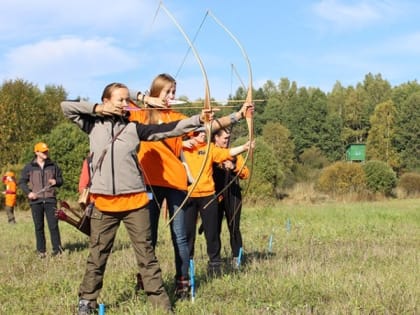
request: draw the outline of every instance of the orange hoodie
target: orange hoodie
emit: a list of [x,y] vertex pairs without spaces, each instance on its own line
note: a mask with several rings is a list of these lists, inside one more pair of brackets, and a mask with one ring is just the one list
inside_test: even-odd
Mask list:
[[[216,147],[212,142],[209,150],[209,155],[207,160],[202,174],[194,190],[191,194],[191,197],[202,197],[209,196],[215,193],[215,185],[213,179],[213,170],[212,163],[219,163],[226,160],[231,160],[230,149]],[[200,169],[206,156],[207,143],[202,143],[197,145],[190,149],[184,149],[184,156],[193,177],[196,178],[199,174]],[[188,188],[191,189],[192,185]]]
[[[241,171],[241,172],[238,177],[241,179],[247,179],[249,176],[250,172],[247,166],[245,166],[243,167],[245,160],[242,155],[237,155],[239,156],[236,156],[237,159],[236,164],[236,168],[232,171],[235,173],[237,173],[240,169]],[[242,168],[242,171],[241,169]]]
[[[141,142],[140,149],[138,157],[142,171],[143,171],[146,184],[165,187],[180,190],[187,191],[187,176],[184,167],[179,158],[182,148],[182,137],[165,139],[161,141],[147,142]],[[177,112],[170,109],[160,111],[160,122],[165,123],[183,119],[189,117]],[[145,123],[147,118],[147,110],[139,110],[130,112],[130,120]]]

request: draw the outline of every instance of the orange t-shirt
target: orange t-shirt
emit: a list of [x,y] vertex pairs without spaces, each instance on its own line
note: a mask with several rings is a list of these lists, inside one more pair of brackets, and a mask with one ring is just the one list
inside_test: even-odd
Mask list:
[[[194,190],[191,194],[191,197],[202,197],[209,196],[215,193],[215,186],[213,178],[213,170],[212,163],[219,163],[226,160],[231,160],[232,158],[230,155],[230,149],[216,147],[212,142],[210,145],[209,154],[202,174]],[[199,174],[201,168],[206,154],[207,143],[203,143],[197,145],[191,149],[184,149],[184,156],[185,158],[193,178],[196,178]],[[190,190],[194,184],[189,186]]]
[[146,192],[137,193],[118,195],[114,196],[108,195],[90,194],[90,200],[94,202],[97,209],[108,212],[120,212],[138,209],[143,207],[147,205],[149,201],[148,196]]
[[[153,142],[147,141],[142,141],[138,155],[140,166],[144,174],[145,184],[170,188],[187,191],[187,176],[184,167],[179,158],[182,147],[182,137],[176,137]],[[160,111],[160,119],[159,123],[166,123],[187,118],[187,116],[169,109]],[[145,123],[147,118],[147,114],[146,110],[139,110],[130,112],[130,120]]]

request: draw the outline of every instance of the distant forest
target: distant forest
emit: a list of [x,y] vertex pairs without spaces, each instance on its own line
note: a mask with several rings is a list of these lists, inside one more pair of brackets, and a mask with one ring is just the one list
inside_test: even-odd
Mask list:
[[[257,146],[253,159],[255,168],[254,185],[267,185],[272,187],[285,187],[306,179],[305,170],[319,169],[337,161],[344,161],[346,157],[346,149],[350,144],[361,143],[366,145],[366,160],[375,160],[385,162],[399,176],[407,172],[420,172],[420,86],[417,81],[408,82],[394,87],[379,74],[374,75],[369,72],[357,86],[342,86],[338,80],[330,92],[325,92],[315,87],[299,87],[296,82],[291,82],[286,78],[281,78],[278,82],[268,81],[260,88],[252,92],[255,100],[264,100],[255,102],[254,129]],[[1,144],[0,159],[1,170],[12,169],[18,172],[32,157],[34,143],[41,140],[47,142],[51,150],[51,157],[61,165],[66,179],[64,188],[65,194],[76,194],[77,182],[82,161],[88,152],[87,137],[64,118],[59,105],[68,95],[64,87],[51,85],[42,90],[32,83],[20,79],[3,82],[0,88],[0,140]],[[234,143],[244,141],[248,133],[246,123],[241,122],[233,127]],[[247,90],[239,87],[235,94],[230,96],[230,100],[241,100],[245,98]],[[220,106],[222,115],[235,109]],[[197,113],[199,109],[185,109],[187,115]],[[239,108],[241,103],[231,102]]]

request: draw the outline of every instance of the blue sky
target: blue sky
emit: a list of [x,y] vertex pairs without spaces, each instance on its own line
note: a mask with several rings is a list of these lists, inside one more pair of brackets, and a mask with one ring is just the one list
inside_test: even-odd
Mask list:
[[[208,9],[235,34],[245,48],[251,62],[254,88],[260,87],[268,80],[278,83],[284,76],[302,86],[318,87],[328,93],[337,80],[346,86],[362,82],[366,73],[380,74],[394,86],[418,79],[420,71],[420,5],[418,1],[396,0],[346,1],[342,0],[298,1],[266,0],[165,0],[165,5],[177,19],[192,40],[203,23],[194,42],[209,78],[211,96],[218,100],[224,100],[241,85],[234,68],[246,85],[248,78],[246,63],[239,48],[229,36],[209,17],[202,21]],[[204,85],[202,73],[193,54],[189,53],[183,64],[188,47],[184,38],[162,9],[154,19],[159,0],[74,0],[70,1],[44,0],[3,0],[0,12],[0,80],[23,79],[37,85],[42,91],[46,84],[62,85],[68,92],[70,98],[83,97],[98,102],[105,84],[117,81],[125,83],[132,89],[146,90],[155,76],[163,71],[177,76],[177,94],[187,96],[191,101],[204,96]]]

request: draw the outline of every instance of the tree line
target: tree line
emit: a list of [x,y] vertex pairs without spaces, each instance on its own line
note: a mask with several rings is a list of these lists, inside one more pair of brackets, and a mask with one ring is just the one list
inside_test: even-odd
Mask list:
[[[254,128],[257,146],[253,156],[253,173],[249,190],[254,199],[278,196],[285,187],[289,187],[298,182],[313,180],[317,170],[321,169],[334,162],[345,160],[345,150],[350,143],[366,143],[366,160],[377,160],[385,163],[394,170],[397,175],[420,171],[420,86],[416,80],[393,86],[379,74],[368,73],[362,82],[345,87],[338,80],[329,93],[315,87],[299,87],[296,82],[291,82],[286,78],[281,78],[278,83],[269,80],[260,88],[254,91],[254,99],[265,100],[255,104]],[[43,91],[33,84],[21,79],[4,81],[0,88],[0,141],[2,149],[0,153],[0,167],[3,172],[7,169],[13,169],[19,174],[20,169],[33,157],[33,144],[39,141],[47,142],[51,150],[51,157],[61,165],[66,182],[60,193],[63,197],[72,197],[77,195],[77,183],[82,161],[89,149],[86,136],[64,118],[59,105],[68,95],[64,87],[51,85],[46,86]],[[233,144],[244,142],[247,134],[247,128],[244,122],[233,127]],[[245,98],[246,90],[240,87],[229,99],[240,100]],[[221,115],[233,111],[220,105]],[[193,109],[186,109],[186,115],[194,113]]]

